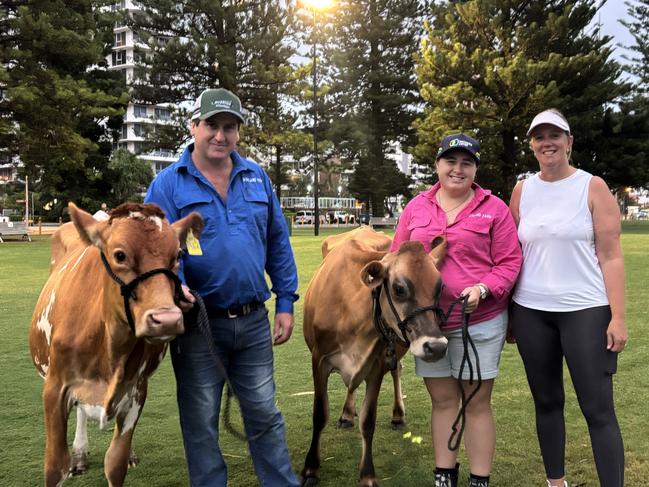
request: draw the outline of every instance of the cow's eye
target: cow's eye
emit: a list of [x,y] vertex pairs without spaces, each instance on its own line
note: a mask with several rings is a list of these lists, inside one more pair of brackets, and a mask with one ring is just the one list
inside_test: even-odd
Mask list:
[[393,285],[393,290],[395,297],[399,298],[403,298],[405,297],[407,293],[407,289],[406,288],[403,284],[396,282]]
[[115,260],[119,263],[123,263],[126,259],[127,257],[124,251],[118,250],[119,251],[115,251],[114,256]]

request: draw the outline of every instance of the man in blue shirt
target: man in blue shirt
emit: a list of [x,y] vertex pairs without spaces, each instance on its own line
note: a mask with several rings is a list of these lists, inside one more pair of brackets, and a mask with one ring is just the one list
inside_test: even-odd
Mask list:
[[[205,227],[199,239],[189,236],[179,270],[185,296],[193,302],[189,289],[196,290],[205,302],[215,346],[240,403],[251,456],[261,486],[299,486],[292,470],[286,444],[283,419],[276,405],[272,345],[284,343],[290,338],[294,326],[293,304],[297,299],[297,272],[284,217],[268,176],[256,163],[242,157],[236,152],[240,124],[245,123],[239,98],[225,88],[204,90],[196,101],[191,122],[194,143],[187,147],[178,161],[161,172],[150,185],[144,201],[160,205],[171,223],[196,210],[204,219]],[[189,328],[171,344],[171,353],[176,382],[181,426],[192,487],[227,486],[227,469],[218,444],[220,403],[224,380],[216,366],[203,336],[194,326]],[[265,301],[271,296],[264,276],[267,271],[277,298],[272,338]]]

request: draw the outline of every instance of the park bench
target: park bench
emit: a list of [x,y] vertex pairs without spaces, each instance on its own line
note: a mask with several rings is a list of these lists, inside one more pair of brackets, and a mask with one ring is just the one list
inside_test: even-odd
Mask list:
[[369,223],[371,227],[378,228],[396,228],[398,222],[398,218],[394,217],[371,217]]
[[18,236],[22,238],[22,240],[31,241],[28,231],[28,227],[26,223],[22,222],[0,222],[0,243],[3,243],[5,238],[8,237]]

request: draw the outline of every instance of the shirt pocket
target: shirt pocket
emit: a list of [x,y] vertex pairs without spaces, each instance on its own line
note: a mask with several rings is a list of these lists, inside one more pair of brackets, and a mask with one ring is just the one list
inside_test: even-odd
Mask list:
[[213,235],[217,233],[217,225],[216,218],[212,215],[215,215],[214,201],[211,195],[199,188],[198,190],[186,191],[177,191],[174,195],[174,203],[182,218],[194,211],[198,212],[203,217],[204,227],[201,236]]
[[246,184],[243,193],[246,208],[242,210],[245,212],[244,219],[249,225],[257,227],[258,230],[265,233],[267,227],[269,214],[269,196],[266,192],[262,184]]
[[461,225],[461,232],[462,236],[457,240],[458,251],[464,263],[473,263],[477,260],[484,261],[485,259],[491,261],[491,233],[492,219],[482,218],[467,218]]
[[437,236],[443,234],[442,228],[434,222],[431,213],[415,214],[408,223],[407,226],[410,236],[410,240],[416,240],[422,242],[426,250],[430,251],[432,240]]

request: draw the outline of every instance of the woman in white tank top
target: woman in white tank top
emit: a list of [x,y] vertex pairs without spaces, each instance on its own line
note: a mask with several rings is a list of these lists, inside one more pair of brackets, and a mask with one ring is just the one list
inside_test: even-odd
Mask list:
[[552,109],[538,114],[531,123],[528,133],[530,147],[539,163],[540,172],[527,180],[519,182],[512,194],[510,208],[516,222],[523,251],[523,265],[513,298],[512,321],[513,331],[524,365],[535,404],[538,437],[546,471],[547,485],[551,487],[567,487],[564,470],[565,452],[564,394],[562,374],[565,357],[580,405],[588,424],[600,485],[607,487],[622,487],[624,480],[624,454],[621,434],[614,411],[612,377],[616,370],[617,354],[624,349],[628,336],[625,323],[623,259],[620,242],[620,215],[617,203],[603,180],[574,167],[569,162],[573,141],[568,122],[559,111]]

